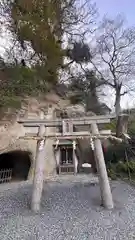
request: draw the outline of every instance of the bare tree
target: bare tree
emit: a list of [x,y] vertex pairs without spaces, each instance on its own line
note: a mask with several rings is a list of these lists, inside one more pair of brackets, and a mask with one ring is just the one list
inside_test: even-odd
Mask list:
[[120,103],[121,101],[121,97],[129,93],[135,89],[134,79],[135,75],[135,27],[130,28],[125,26],[125,20],[119,14],[114,20],[104,17],[103,21],[99,27],[96,35],[95,48],[93,52],[94,56],[91,61],[96,71],[101,77],[101,83],[114,90],[115,94],[115,102],[114,106],[115,106],[116,115],[118,116],[121,111],[121,107]]

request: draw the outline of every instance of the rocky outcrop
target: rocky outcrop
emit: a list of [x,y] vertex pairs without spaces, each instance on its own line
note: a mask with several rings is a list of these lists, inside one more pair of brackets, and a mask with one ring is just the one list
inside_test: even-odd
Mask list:
[[[91,116],[95,114],[91,112],[86,113],[84,105],[70,105],[69,101],[63,99],[52,92],[41,99],[27,98],[23,100],[21,109],[20,109],[13,114],[9,111],[0,122],[0,153],[7,152],[13,150],[21,150],[28,151],[32,153],[32,163],[30,171],[30,177],[34,176],[33,175],[35,155],[36,153],[36,146],[37,142],[35,140],[31,140],[27,141],[19,138],[25,135],[25,129],[22,125],[18,124],[17,119],[22,117],[25,118],[39,118],[39,114],[41,110],[44,111],[46,119],[54,119],[63,115],[65,116],[65,112],[68,118],[73,118],[87,116]],[[54,140],[48,139],[47,138],[45,148],[45,176],[56,173],[56,164],[54,156],[53,146]],[[91,163],[93,166],[93,157],[92,152],[90,148],[90,143],[87,139],[83,139],[78,141],[78,153],[80,161],[80,164],[85,163]],[[77,127],[75,131],[89,131],[88,127],[82,127]],[[45,130],[49,133],[56,130],[52,128],[48,128]],[[26,131],[32,131],[31,127]]]
[[85,106],[81,104],[72,105],[70,104],[66,106],[63,110],[63,112],[66,112],[68,117],[71,118],[73,118],[82,117],[86,115]]
[[[56,118],[55,117],[55,109],[63,109],[67,104],[68,106],[69,102],[63,99],[62,99],[57,95],[53,93],[49,93],[43,98],[38,99],[32,98],[27,98],[22,101],[22,105],[20,109],[14,112],[10,109],[5,113],[3,117],[0,121],[0,154],[14,150],[21,150],[28,151],[32,153],[32,163],[30,173],[31,178],[33,175],[34,163],[36,151],[36,144],[37,144],[35,140],[28,140],[18,139],[21,137],[25,135],[25,128],[17,122],[18,118],[39,118],[39,114],[41,110],[44,111],[45,117],[45,118],[50,119]],[[45,174],[50,174],[54,172],[55,166],[55,161],[53,151],[53,140],[48,139],[46,142],[45,150],[46,154],[45,161]],[[28,131],[30,132],[33,130],[29,128]],[[48,128],[47,131],[51,131],[53,130]]]
[[[18,147],[17,145],[20,143],[16,140],[18,140],[20,136],[24,136],[25,135],[25,131],[23,127],[24,126],[22,126],[16,122],[13,124],[8,124],[8,126],[6,125],[7,126],[2,125],[0,128],[0,151],[1,153],[5,151],[8,151],[8,149],[12,149],[13,146]],[[19,145],[19,147],[23,146],[21,145],[23,144]]]

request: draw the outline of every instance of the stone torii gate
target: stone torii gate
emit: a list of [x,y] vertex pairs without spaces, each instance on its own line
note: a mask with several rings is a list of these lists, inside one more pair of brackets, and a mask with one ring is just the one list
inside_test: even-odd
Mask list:
[[[102,124],[109,123],[111,118],[112,119],[116,117],[111,115],[103,116],[96,116],[79,118],[69,119],[50,120],[46,120],[42,112],[39,119],[21,119],[17,122],[24,125],[22,126],[26,127],[38,127],[38,134],[30,134],[26,133],[24,137],[20,137],[27,140],[29,139],[33,139],[37,140],[37,147],[35,163],[35,170],[33,182],[33,187],[32,196],[31,207],[34,212],[38,212],[40,209],[40,205],[42,193],[44,177],[44,163],[45,153],[44,149],[46,140],[47,138],[51,138],[56,140],[63,139],[73,139],[71,140],[86,138],[90,140],[93,140],[94,144],[94,151],[97,168],[98,172],[100,189],[101,195],[102,204],[105,208],[109,209],[113,209],[113,200],[106,168],[101,142],[101,139],[110,138],[116,138],[111,135],[111,131],[109,130],[104,131],[100,132],[98,128],[98,124]],[[89,131],[74,132],[73,129],[74,126],[85,126],[89,126]],[[62,127],[62,133],[56,132],[50,134],[45,130],[48,128],[55,128],[60,126]]]

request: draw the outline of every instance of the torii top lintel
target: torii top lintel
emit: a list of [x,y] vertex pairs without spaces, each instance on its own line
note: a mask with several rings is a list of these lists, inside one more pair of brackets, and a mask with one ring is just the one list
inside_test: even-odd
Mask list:
[[69,122],[73,124],[74,125],[79,125],[77,126],[85,125],[89,125],[93,123],[101,124],[104,123],[109,123],[111,118],[112,119],[113,119],[117,116],[113,115],[101,115],[99,116],[84,117],[78,118],[64,119],[50,120],[42,119],[44,120],[38,119],[20,119],[19,118],[18,123],[22,124],[27,127],[37,127],[41,125],[44,125],[46,127],[53,127],[62,126],[63,124],[63,122]]

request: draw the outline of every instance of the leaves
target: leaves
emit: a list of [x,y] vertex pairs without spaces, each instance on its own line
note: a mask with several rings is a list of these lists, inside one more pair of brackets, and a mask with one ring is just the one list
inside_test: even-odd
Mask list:
[[98,93],[98,84],[99,80],[96,75],[95,72],[91,71],[86,71],[84,76],[80,76],[77,78],[72,78],[71,81],[69,88],[72,92],[73,94],[70,95],[70,101],[74,104],[82,103],[85,104],[86,108],[86,111],[91,111],[97,114],[101,114],[102,112],[102,105],[99,100]]
[[11,7],[11,15],[13,22],[12,26],[13,32],[15,32],[22,47],[25,48],[24,42],[29,42],[34,51],[37,55],[42,64],[42,68],[39,66],[40,70],[44,68],[44,78],[46,78],[46,81],[50,81],[50,77],[48,80],[48,75],[49,77],[51,73],[53,79],[56,77],[55,81],[57,81],[57,75],[56,73],[62,63],[63,59],[63,53],[59,41],[61,37],[60,30],[54,32],[54,27],[59,19],[57,19],[58,4],[54,1],[45,0],[47,1],[40,0],[38,1],[29,0],[31,1],[25,1],[20,0],[14,2]]
[[88,63],[91,59],[92,58],[89,47],[88,45],[82,42],[76,42],[73,44],[73,48],[68,50],[67,52],[67,56],[71,58],[71,59],[77,63]]
[[[91,55],[89,47],[84,41],[85,34],[91,33],[90,27],[94,20],[96,12],[95,6],[91,1],[83,0],[85,1],[71,0],[58,0],[60,1],[52,0],[22,0],[8,1],[2,0],[0,4],[1,8],[1,14],[4,15],[7,22],[8,30],[11,34],[11,38],[14,43],[12,47],[8,52],[8,56],[10,59],[10,65],[6,63],[2,90],[0,94],[11,96],[15,95],[19,96],[32,94],[44,93],[55,86],[59,81],[60,71],[64,71],[74,62],[79,63],[87,63],[91,60]],[[67,46],[67,48],[63,46],[65,42],[64,37],[68,43],[68,39],[72,38],[73,47]],[[70,57],[71,62],[67,64],[64,64],[65,57]],[[24,59],[25,64],[22,65],[22,59]]]

